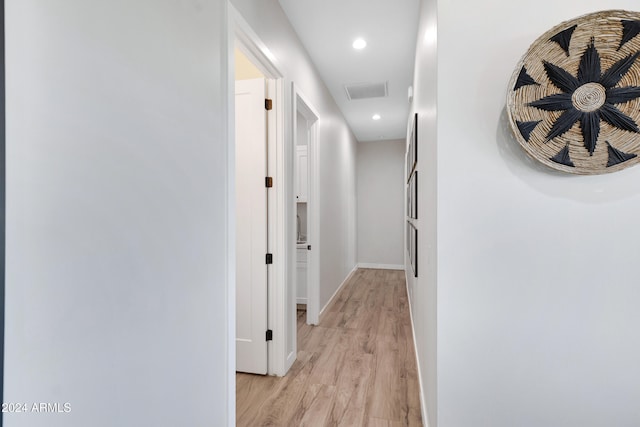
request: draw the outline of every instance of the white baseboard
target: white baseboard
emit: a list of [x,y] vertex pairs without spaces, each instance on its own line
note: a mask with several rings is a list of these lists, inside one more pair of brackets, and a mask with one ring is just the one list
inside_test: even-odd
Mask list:
[[345,285],[351,278],[358,268],[358,265],[356,265],[343,281],[342,283],[336,290],[329,300],[321,310],[319,314],[319,324],[321,323],[323,319],[323,315],[325,314],[325,309],[331,305],[336,296],[342,289]]
[[429,427],[429,422],[427,409],[426,404],[426,396],[424,391],[423,380],[423,376],[421,371],[419,355],[418,354],[417,344],[415,332],[415,327],[414,320],[412,312],[412,303],[411,298],[409,292],[409,281],[407,276],[407,272],[405,269],[405,278],[406,290],[408,298],[409,304],[410,318],[412,334],[414,346],[414,350],[416,361],[419,385],[420,397],[421,415],[424,427]]
[[296,303],[299,304],[307,304],[308,298],[304,297],[306,298],[297,297],[296,299]]
[[405,269],[404,265],[396,264],[386,264],[366,263],[360,263],[356,266],[359,268],[377,269],[398,270],[403,270]]

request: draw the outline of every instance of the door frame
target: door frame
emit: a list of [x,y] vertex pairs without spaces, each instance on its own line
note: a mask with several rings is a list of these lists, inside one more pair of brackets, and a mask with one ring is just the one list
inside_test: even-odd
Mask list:
[[[4,403],[4,345],[5,313],[5,269],[6,241],[5,239],[6,227],[6,124],[5,75],[5,9],[4,0],[0,0],[0,7],[0,103],[1,107],[0,118],[0,398]],[[0,427],[3,425],[3,414],[0,413]]]
[[[289,199],[294,196],[287,191],[287,184],[293,180],[291,167],[284,161],[290,155],[291,147],[284,141],[291,141],[285,122],[286,112],[290,107],[285,96],[284,78],[279,64],[274,56],[232,4],[228,0],[228,93],[231,94],[235,85],[235,71],[234,50],[236,45],[263,74],[268,81],[272,81],[268,88],[275,93],[270,94],[273,100],[273,112],[268,119],[268,130],[270,141],[267,157],[269,174],[273,179],[273,186],[268,193],[269,237],[268,252],[273,254],[273,263],[267,274],[268,286],[268,328],[273,331],[273,338],[268,343],[268,375],[284,376],[291,365],[288,362],[292,354],[295,361],[295,342],[291,343],[288,338],[291,327],[295,328],[295,304],[288,298],[290,283],[288,279],[289,257],[296,243],[288,244],[292,237],[288,226],[296,215],[290,207]],[[230,413],[235,414],[235,344],[235,318],[236,314],[235,269],[236,264],[235,249],[235,113],[235,100],[233,96],[228,96],[229,125],[228,156],[228,172],[229,180],[227,197],[229,205],[229,239],[227,243],[229,258],[227,287],[228,291],[229,363],[230,368],[229,375],[230,388],[229,403]]]
[[308,143],[308,175],[307,206],[307,241],[311,246],[311,250],[307,254],[307,313],[306,324],[317,325],[319,321],[320,302],[319,289],[319,259],[321,240],[319,221],[319,208],[320,204],[318,158],[318,127],[320,116],[317,111],[293,81],[292,83],[292,121],[293,125],[292,134],[294,139],[293,146],[297,147],[297,113],[301,114],[307,121]]

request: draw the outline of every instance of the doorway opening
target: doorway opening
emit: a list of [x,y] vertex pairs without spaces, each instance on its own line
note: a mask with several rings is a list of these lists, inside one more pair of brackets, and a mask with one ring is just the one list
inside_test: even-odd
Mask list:
[[292,86],[292,116],[295,153],[294,170],[295,181],[296,227],[296,298],[297,308],[306,310],[306,324],[318,325],[319,320],[319,253],[320,245],[319,220],[319,197],[317,173],[318,147],[317,141],[319,114],[294,83]]
[[[259,339],[267,354],[266,375],[284,376],[295,359],[296,352],[295,341],[291,342],[289,330],[295,329],[295,309],[294,292],[290,291],[292,280],[287,270],[292,263],[287,262],[295,247],[290,243],[290,227],[295,217],[291,202],[292,192],[288,190],[288,183],[292,182],[292,169],[285,161],[292,150],[285,142],[285,112],[290,105],[285,105],[283,77],[272,54],[233,6],[228,2],[229,42],[228,46],[229,66],[229,155],[228,163],[230,182],[228,191],[230,224],[229,255],[229,336],[236,345],[229,349],[231,394],[235,395],[235,380],[236,368],[244,370],[239,364],[244,356],[240,352],[245,352],[241,334],[247,332],[248,319],[257,316],[264,320],[262,313],[247,307],[247,291],[238,288],[237,268],[246,273],[249,266],[247,253],[236,246],[238,237],[247,230],[241,230],[240,218],[251,209],[253,224],[259,224],[265,217],[269,219],[264,231],[258,231],[264,237],[265,243],[256,240],[262,247],[262,252],[256,251],[255,259],[261,259],[250,271],[250,277],[266,275],[266,301],[261,300],[266,309],[266,326],[256,330],[256,344]],[[265,166],[264,173],[259,173],[251,183],[258,198],[266,197],[265,215],[247,206],[246,200],[240,200],[236,190],[245,183],[239,182],[243,178],[236,173],[236,165],[246,159],[236,159],[235,155],[240,152],[236,145],[236,97],[231,95],[235,90],[236,48],[266,80],[266,96],[271,102],[260,101],[261,113],[266,115],[266,138],[259,136],[265,142],[263,154],[252,152],[238,155],[246,157],[255,157],[257,167]],[[243,315],[248,317],[242,321],[238,318]],[[263,77],[250,76],[259,79]]]

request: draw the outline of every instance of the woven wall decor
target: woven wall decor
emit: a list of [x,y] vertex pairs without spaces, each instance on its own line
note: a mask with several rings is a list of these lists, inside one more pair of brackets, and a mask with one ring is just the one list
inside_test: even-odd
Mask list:
[[554,169],[577,174],[599,174],[617,171],[640,162],[640,13],[616,10],[589,14],[560,24],[544,34],[534,42],[517,66],[509,85],[507,107],[510,123],[518,141],[530,156]]

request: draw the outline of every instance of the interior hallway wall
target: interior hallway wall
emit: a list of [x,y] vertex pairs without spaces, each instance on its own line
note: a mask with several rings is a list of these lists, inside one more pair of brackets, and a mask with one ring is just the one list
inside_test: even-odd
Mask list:
[[[636,220],[640,207],[640,170],[637,166],[614,174],[595,176],[574,176],[557,173],[529,159],[512,136],[505,111],[506,87],[519,59],[538,36],[561,22],[589,12],[614,8],[637,9],[637,1],[586,0],[577,4],[546,0],[524,7],[522,3],[496,0],[473,3],[461,0],[438,2],[437,125],[437,292],[433,291],[432,272],[415,283],[413,306],[420,357],[428,409],[431,427],[455,427],[624,426],[640,425],[639,399],[640,315],[636,305],[640,297],[636,268],[640,233]],[[431,85],[433,68],[419,59],[415,86]],[[423,26],[418,40],[428,55],[425,40],[429,25]],[[433,251],[425,250],[419,260],[429,267]],[[433,295],[437,295],[437,323],[430,312]],[[435,12],[433,2],[425,0],[422,6]],[[429,115],[423,95],[418,107]],[[434,327],[437,333],[437,349],[434,353]],[[437,396],[432,392],[437,377]],[[432,194],[421,195],[431,201]]]
[[418,172],[418,219],[413,221],[418,230],[418,262],[419,278],[414,278],[406,249],[405,250],[405,265],[414,331],[416,351],[418,355],[418,367],[421,378],[423,418],[427,426],[433,427],[437,426],[437,356],[437,304],[438,300],[437,287],[438,268],[437,259],[437,222],[439,213],[437,209],[437,191],[438,177],[436,104],[437,88],[437,6],[435,0],[423,0],[420,7],[419,26],[416,47],[416,60],[413,85],[414,95],[410,117],[407,124],[408,128],[412,125],[414,113],[418,113],[418,160],[416,168]]
[[227,425],[235,396],[228,393],[233,362],[229,360],[227,274],[227,102],[226,1],[173,2],[114,0],[103,2],[76,0],[5,0],[6,15],[7,161],[5,402],[70,403],[70,413],[4,413],[4,423],[9,427],[166,426]]
[[[277,0],[232,0],[233,5],[267,46],[275,58],[279,67],[285,78],[286,97],[290,100],[290,86],[293,81],[318,112],[320,117],[318,145],[319,149],[320,215],[320,309],[324,306],[356,265],[356,156],[357,142],[355,138],[280,6]],[[287,190],[293,195],[293,181]],[[292,169],[292,160],[288,167]],[[289,261],[295,262],[292,256]]]
[[357,154],[357,165],[358,261],[358,265],[372,267],[403,268],[404,193],[406,179],[403,179],[405,166],[404,158],[405,148],[405,140],[359,142]]

